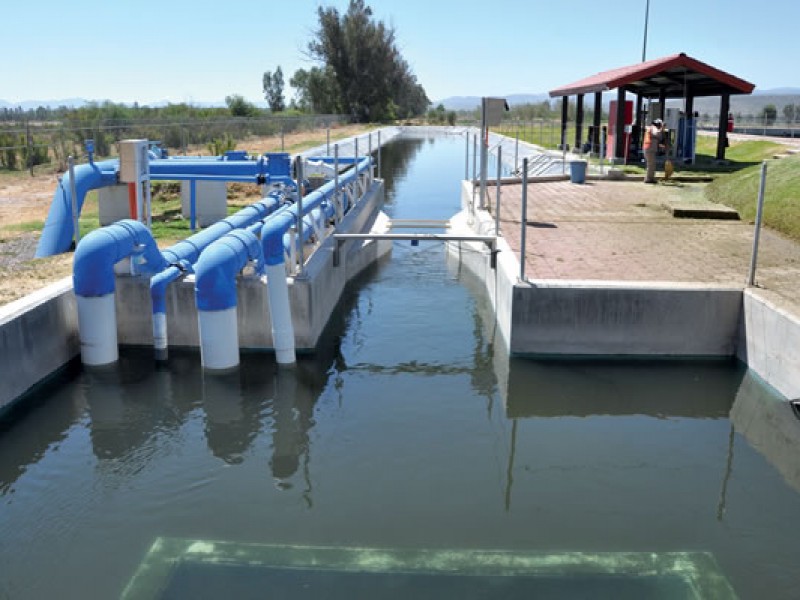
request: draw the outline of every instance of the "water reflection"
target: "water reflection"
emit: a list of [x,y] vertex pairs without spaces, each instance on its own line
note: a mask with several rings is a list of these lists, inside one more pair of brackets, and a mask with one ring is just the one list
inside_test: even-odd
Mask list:
[[[742,367],[733,378],[730,363],[662,362],[621,363],[597,361],[539,362],[512,358],[509,363],[508,392],[506,403],[506,413],[509,418],[611,415],[644,415],[661,418],[681,417],[698,418],[726,418],[746,372]],[[669,385],[658,384],[669,380]]]
[[764,456],[780,473],[784,479],[791,487],[800,493],[800,422],[788,401],[772,388],[768,386],[755,375],[748,371],[735,397],[730,416],[733,428],[745,437],[751,446]]
[[81,378],[89,420],[89,432],[94,455],[100,460],[118,460],[134,453],[140,454],[139,467],[143,466],[152,455],[153,440],[157,435],[174,433],[180,428],[200,397],[200,381],[195,377],[176,377],[177,373],[184,374],[192,370],[187,356],[175,356],[164,368],[154,368],[152,354],[143,349],[128,349],[121,353],[119,363],[110,367],[86,370]]

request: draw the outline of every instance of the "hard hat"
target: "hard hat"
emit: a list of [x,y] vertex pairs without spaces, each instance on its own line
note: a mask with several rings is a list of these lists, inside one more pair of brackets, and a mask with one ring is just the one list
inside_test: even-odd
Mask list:
[[658,118],[653,121],[653,125],[660,126],[664,125],[663,124],[663,120]]

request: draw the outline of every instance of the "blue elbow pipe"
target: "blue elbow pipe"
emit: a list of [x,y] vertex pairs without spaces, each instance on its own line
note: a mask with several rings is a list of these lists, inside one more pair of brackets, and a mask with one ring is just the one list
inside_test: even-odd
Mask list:
[[180,261],[180,263],[171,265],[151,278],[150,287],[153,313],[166,313],[166,290],[169,284],[173,282],[185,273],[189,273],[193,272],[193,266],[187,261]]
[[[56,189],[35,255],[38,258],[59,254],[68,251],[71,245],[74,234],[70,178],[68,172],[62,178]],[[118,160],[105,161],[79,165],[75,167],[75,180],[77,211],[80,214],[86,193],[91,190],[117,184]]]
[[133,256],[139,272],[156,273],[164,269],[167,265],[150,232],[142,223],[132,220],[124,220],[111,225],[91,232],[81,240],[75,252],[73,271],[73,282],[76,295],[86,297],[102,296],[114,292],[115,286],[114,265],[125,257]]
[[257,261],[259,271],[263,271],[263,250],[256,235],[246,230],[237,230],[227,234],[209,246],[202,254],[195,267],[196,278],[195,289],[198,310],[213,311],[225,310],[236,306],[236,275],[252,260]]

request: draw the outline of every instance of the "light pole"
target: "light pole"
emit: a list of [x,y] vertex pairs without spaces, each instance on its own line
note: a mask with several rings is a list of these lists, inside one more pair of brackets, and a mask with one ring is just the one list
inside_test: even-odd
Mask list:
[[646,58],[647,35],[648,31],[649,11],[650,0],[646,0],[646,9],[644,27],[644,34],[642,56],[642,62],[645,62]]

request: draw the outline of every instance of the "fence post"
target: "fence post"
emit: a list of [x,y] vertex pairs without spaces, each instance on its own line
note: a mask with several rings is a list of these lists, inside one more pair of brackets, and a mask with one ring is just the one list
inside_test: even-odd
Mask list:
[[519,278],[522,282],[526,280],[526,271],[525,267],[526,257],[526,238],[527,216],[527,200],[528,178],[528,159],[524,157],[523,162],[522,187],[521,210],[521,226],[520,249],[520,273]]
[[27,166],[29,169],[31,177],[34,175],[33,167],[34,167],[32,138],[30,131],[30,123],[26,118],[26,134],[27,156]]
[[382,145],[381,142],[381,132],[382,131],[378,130],[377,135],[377,146],[378,144],[377,153],[377,175],[379,179],[382,177],[381,162]]
[[747,284],[749,286],[754,286],[758,251],[760,238],[760,232],[763,215],[763,208],[767,166],[767,162],[763,160],[762,164],[760,182],[757,205],[757,210],[755,222],[755,227],[751,260]]

